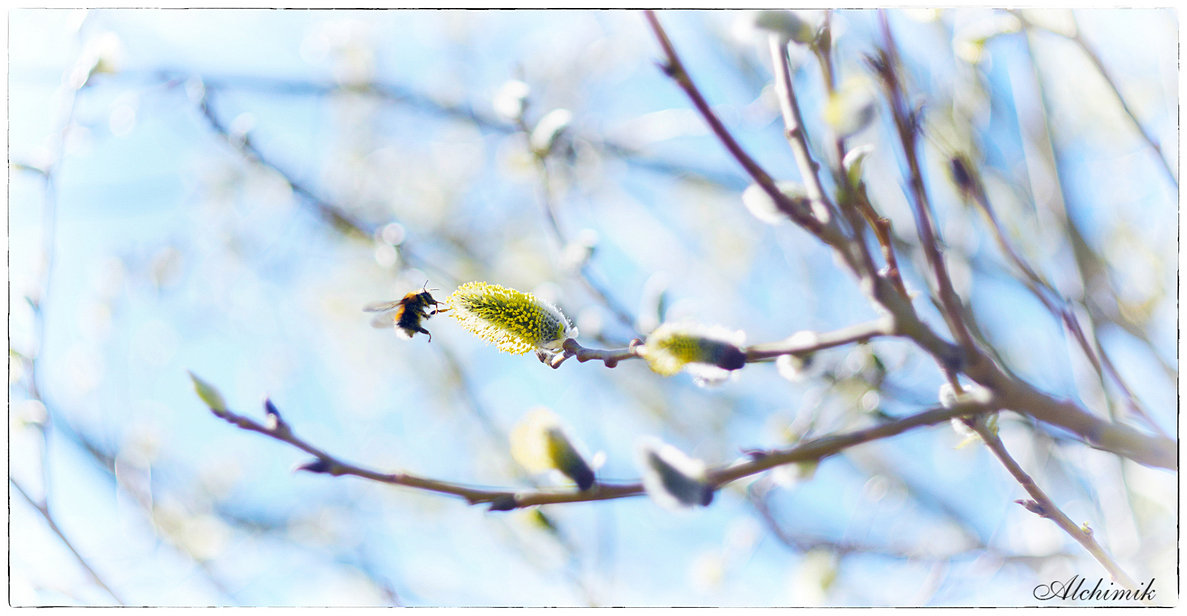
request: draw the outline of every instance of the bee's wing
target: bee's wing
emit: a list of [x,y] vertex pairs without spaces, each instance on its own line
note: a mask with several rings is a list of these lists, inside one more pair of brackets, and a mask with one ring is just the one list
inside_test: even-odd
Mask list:
[[394,316],[385,312],[385,313],[377,315],[371,320],[370,325],[375,328],[380,329],[391,328],[394,324]]
[[365,305],[362,311],[369,312],[383,312],[391,310],[402,304],[402,300],[396,300],[394,301],[376,302]]

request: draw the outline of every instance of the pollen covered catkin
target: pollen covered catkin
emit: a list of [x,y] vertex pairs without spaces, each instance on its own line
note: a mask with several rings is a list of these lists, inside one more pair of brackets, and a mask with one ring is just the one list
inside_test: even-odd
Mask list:
[[446,299],[451,314],[463,328],[497,346],[498,350],[518,355],[533,351],[559,352],[565,340],[577,336],[577,328],[557,307],[530,294],[485,282],[476,281],[464,284]]

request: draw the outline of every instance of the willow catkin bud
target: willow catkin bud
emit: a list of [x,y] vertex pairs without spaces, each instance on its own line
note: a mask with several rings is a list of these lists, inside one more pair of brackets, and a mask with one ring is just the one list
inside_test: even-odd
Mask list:
[[637,453],[644,489],[656,502],[667,508],[674,509],[684,507],[707,506],[711,503],[714,493],[713,486],[708,482],[704,463],[688,456],[673,446],[656,439],[647,439],[640,443]]
[[581,491],[587,490],[593,486],[595,478],[594,472],[570,439],[556,414],[543,407],[529,411],[510,433],[512,457],[529,471],[535,473],[557,470],[576,483]]
[[661,325],[648,335],[644,344],[639,351],[653,371],[664,376],[671,376],[685,370],[701,381],[713,383],[725,379],[731,371],[742,368],[746,362],[745,352],[740,348],[744,341],[744,334],[721,327],[710,327],[697,324],[667,323]]

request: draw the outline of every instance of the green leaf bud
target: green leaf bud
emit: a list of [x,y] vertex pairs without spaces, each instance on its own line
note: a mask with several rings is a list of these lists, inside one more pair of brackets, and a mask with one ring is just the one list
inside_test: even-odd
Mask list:
[[192,372],[188,372],[198,396],[212,411],[222,412],[227,410],[225,401],[219,391],[212,385],[197,376]]

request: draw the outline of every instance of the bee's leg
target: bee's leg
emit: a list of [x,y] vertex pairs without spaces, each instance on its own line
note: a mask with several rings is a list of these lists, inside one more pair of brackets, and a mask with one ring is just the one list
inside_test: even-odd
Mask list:
[[431,333],[426,329],[420,326],[418,326],[416,330],[417,331],[425,334],[428,336],[428,340],[431,344]]
[[440,308],[434,307],[434,310],[433,315],[444,312],[451,310],[448,307],[444,308]]

